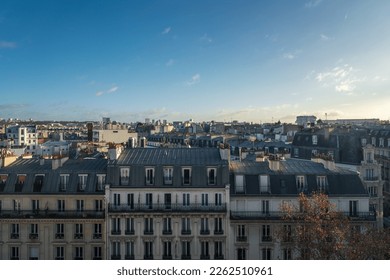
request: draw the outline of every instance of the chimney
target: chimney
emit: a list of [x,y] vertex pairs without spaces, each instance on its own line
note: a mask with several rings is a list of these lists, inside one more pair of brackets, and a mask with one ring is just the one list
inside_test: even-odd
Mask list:
[[280,169],[280,160],[278,156],[276,155],[271,155],[268,157],[269,167],[270,169],[274,171],[279,171]]
[[108,150],[108,156],[109,160],[115,160],[119,158],[120,154],[121,154],[123,149],[122,150],[122,146],[117,146],[111,145]]
[[54,170],[58,169],[58,168],[63,166],[63,165],[68,159],[68,157],[62,157],[59,155],[55,155],[57,156],[53,156],[52,163],[52,170]]
[[39,161],[39,162],[42,167],[43,164],[44,166],[45,160],[42,156]]
[[230,148],[229,146],[224,144],[220,144],[219,150],[220,154],[222,160],[228,160],[226,161],[230,162]]

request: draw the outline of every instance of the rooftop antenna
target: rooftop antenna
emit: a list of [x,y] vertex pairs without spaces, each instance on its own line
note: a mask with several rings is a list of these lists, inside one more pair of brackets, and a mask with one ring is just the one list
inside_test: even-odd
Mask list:
[[327,113],[325,113],[325,119],[327,123]]

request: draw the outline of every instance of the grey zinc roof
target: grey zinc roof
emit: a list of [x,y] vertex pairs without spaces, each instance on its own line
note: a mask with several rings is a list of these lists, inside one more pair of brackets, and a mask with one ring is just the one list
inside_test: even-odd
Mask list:
[[345,174],[352,174],[353,172],[344,169],[338,168],[337,169],[337,166],[335,172],[325,168],[323,164],[314,162],[309,160],[295,159],[289,159],[285,160],[281,160],[280,163],[280,172],[284,173],[285,174],[315,174],[319,175],[324,174],[324,175],[333,173],[334,172]]
[[247,161],[240,162],[236,161],[232,161],[231,163],[230,161],[230,168],[231,172],[238,174],[258,175],[259,174],[268,174],[273,173],[272,169],[271,171],[267,162],[245,162]]
[[219,151],[217,148],[153,148],[148,149],[142,148],[136,148],[134,149],[127,149],[122,152],[116,163],[119,165],[186,165],[216,165],[224,163],[225,161],[221,159]]

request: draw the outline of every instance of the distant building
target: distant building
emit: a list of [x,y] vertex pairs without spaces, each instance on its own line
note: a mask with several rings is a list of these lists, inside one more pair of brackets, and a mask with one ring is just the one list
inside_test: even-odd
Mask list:
[[97,142],[114,143],[118,144],[121,143],[126,143],[132,138],[136,138],[137,140],[138,134],[134,132],[131,132],[127,129],[105,129],[103,130],[93,130],[93,142]]
[[14,126],[11,126],[7,127],[7,138],[11,145],[11,149],[13,147],[25,147],[27,151],[24,151],[28,154],[34,154],[36,151],[38,143],[38,135],[37,130],[35,125],[23,126],[18,125]]
[[306,127],[308,123],[309,124],[315,124],[317,119],[317,117],[312,115],[310,116],[297,116],[296,119],[295,123],[298,125]]

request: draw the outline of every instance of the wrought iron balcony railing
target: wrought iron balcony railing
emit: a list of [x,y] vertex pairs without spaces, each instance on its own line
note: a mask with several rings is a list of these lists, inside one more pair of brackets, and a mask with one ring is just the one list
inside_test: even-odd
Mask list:
[[109,209],[108,207],[109,212],[113,213],[128,212],[221,212],[226,212],[226,204],[224,203],[222,204],[210,204],[206,205],[198,204],[191,204],[187,205],[179,204],[136,204],[132,205],[122,204],[117,205],[113,204],[109,204]]
[[70,210],[61,211],[55,210],[0,210],[0,218],[3,219],[104,219],[105,215],[104,211],[86,210],[82,211]]

